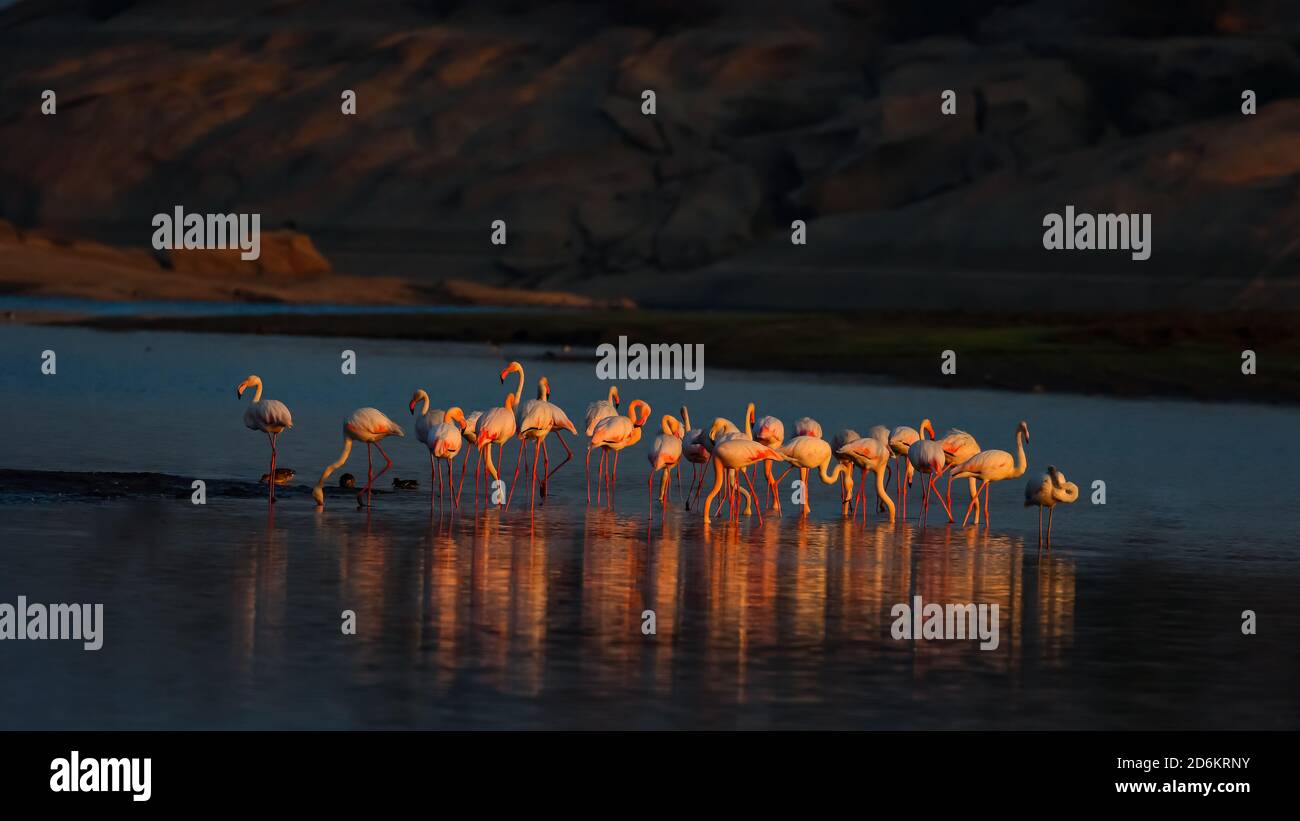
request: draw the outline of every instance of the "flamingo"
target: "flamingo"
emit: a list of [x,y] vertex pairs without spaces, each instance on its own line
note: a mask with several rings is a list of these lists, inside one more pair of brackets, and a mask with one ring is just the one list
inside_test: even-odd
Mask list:
[[[753,439],[779,451],[784,440],[784,426],[780,419],[770,416],[765,416],[758,420],[753,433]],[[780,511],[780,500],[776,480],[772,474],[771,461],[764,461],[764,467],[768,490],[771,495],[773,508],[779,515]]]
[[[589,404],[585,413],[585,435],[590,438],[593,434],[596,426],[603,419],[619,415],[618,410],[620,403],[620,398],[617,386],[611,385],[609,389],[607,399],[595,401]],[[598,467],[598,497],[600,484],[603,480],[606,467],[605,463],[607,452],[602,450]],[[590,483],[588,470],[587,481],[587,489],[588,503],[590,503]]]
[[[446,460],[447,467],[447,487],[452,489],[452,499],[453,507],[458,507],[459,493],[454,487],[452,463],[462,447],[463,436],[461,430],[465,425],[465,417],[461,408],[454,406],[445,412],[443,421],[427,431],[425,442],[430,454],[431,466],[435,464],[434,459]],[[443,487],[441,469],[435,469],[438,488],[438,501],[441,506]],[[431,479],[431,508],[433,500]]]
[[[910,445],[907,456],[909,463],[913,470],[921,473],[927,478],[923,478],[922,520],[928,522],[928,508],[931,495],[937,496],[948,515],[949,523],[953,521],[950,508],[946,504],[942,495],[935,486],[936,480],[946,468],[945,456],[941,444],[933,439],[926,439],[922,437]],[[928,428],[933,437],[933,427]]]
[[[653,504],[653,483],[655,474],[663,469],[662,481],[659,496],[662,505],[666,507],[673,469],[677,468],[683,455],[683,438],[685,431],[681,422],[673,416],[665,414],[662,418],[661,425],[662,433],[652,441],[647,455],[651,468],[648,483],[648,493]],[[678,482],[680,495],[680,471],[678,471]]]
[[[715,471],[715,484],[705,500],[703,508],[704,523],[710,522],[709,510],[713,500],[721,491],[725,478],[728,484],[729,503],[734,517],[739,517],[739,509],[734,499],[737,490],[747,498],[747,514],[755,495],[754,486],[744,469],[761,461],[785,461],[785,457],[774,449],[748,438],[734,436],[729,438],[717,438],[711,456]],[[743,475],[750,487],[749,493],[739,486],[735,478],[737,471]],[[761,510],[757,510],[759,521],[762,522]]]
[[936,438],[933,425],[927,417],[920,424],[919,429],[903,426],[896,427],[891,434],[889,442],[891,449],[896,455],[898,491],[900,496],[900,504],[902,515],[906,519],[907,493],[913,480],[914,469],[907,459],[910,446],[923,437],[928,429],[931,439]]
[[444,411],[440,409],[430,410],[430,397],[424,389],[416,389],[409,403],[410,414],[414,415],[416,411],[416,405],[422,403],[420,415],[415,421],[414,430],[416,438],[420,443],[426,443],[427,432],[444,421]]
[[[271,446],[271,455],[269,477],[276,477],[277,445],[278,434],[293,426],[292,417],[288,407],[281,402],[273,399],[262,400],[263,384],[261,378],[255,375],[250,375],[237,386],[237,398],[241,396],[250,387],[256,388],[253,399],[244,412],[243,421],[247,428],[266,433]],[[271,505],[275,502],[275,481],[268,481],[268,500]]]
[[[533,505],[533,494],[537,486],[537,462],[539,450],[543,456],[543,475],[540,485],[540,495],[545,499],[547,482],[550,476],[572,458],[572,453],[561,433],[566,430],[576,436],[576,427],[559,406],[549,402],[550,389],[549,380],[543,376],[538,383],[538,398],[525,404],[520,424],[521,454],[524,441],[530,440],[534,441],[534,457],[530,485],[530,509]],[[545,450],[545,438],[553,430],[566,451],[566,458],[553,471],[549,471],[549,460]]]
[[[980,452],[980,447],[973,436],[959,429],[953,428],[948,431],[943,438],[939,440],[945,454],[945,462],[948,467],[964,462]],[[975,522],[979,523],[980,511],[980,503],[975,499],[976,483],[972,477],[968,482],[971,497],[975,502]],[[952,506],[951,491],[952,482],[954,477],[950,470],[946,494],[947,503],[950,510]]]
[[[362,506],[361,496],[366,496],[365,506],[369,506],[372,484],[391,467],[392,462],[379,444],[381,440],[391,435],[404,436],[403,430],[376,408],[367,407],[356,410],[344,420],[343,429],[344,442],[342,452],[338,460],[326,467],[312,493],[319,508],[324,506],[323,485],[328,476],[348,460],[353,441],[362,442],[367,445],[368,469],[368,480],[364,489],[357,494],[358,506]],[[373,474],[371,446],[378,448],[387,463],[378,475]]]
[[606,471],[607,491],[607,501],[612,507],[612,494],[616,480],[618,456],[621,450],[640,441],[643,426],[650,416],[651,409],[647,402],[637,399],[630,404],[627,415],[607,417],[598,421],[593,430],[586,457],[586,469],[589,474],[590,453],[594,447],[613,452],[614,456],[611,469]]
[[843,513],[847,513],[849,499],[847,494],[852,494],[853,481],[851,477],[851,469],[841,462],[837,462],[834,471],[828,473],[827,469],[833,458],[832,446],[820,437],[805,434],[795,436],[778,448],[788,464],[799,470],[803,497],[802,511],[806,516],[810,511],[810,488],[808,484],[809,470],[818,470],[821,481],[826,485],[834,484],[844,475],[847,486],[847,493],[842,492]]
[[[747,406],[744,418],[746,427],[743,434],[735,424],[729,420],[722,417],[715,417],[711,424],[706,429],[702,429],[697,441],[711,455],[713,450],[717,443],[733,437],[752,439],[752,427],[754,420],[755,405],[751,402]],[[702,492],[703,476],[697,493]]]
[[[682,421],[685,429],[683,436],[684,455],[692,464],[692,477],[687,489],[686,510],[690,509],[691,497],[699,492],[696,487],[697,473],[699,466],[708,462],[711,455],[700,440],[705,431],[692,428],[687,406],[681,406]],[[703,474],[699,474],[699,485],[703,484]]]
[[[517,428],[515,416],[516,396],[513,392],[506,395],[503,407],[494,407],[485,412],[479,419],[476,428],[475,445],[479,453],[480,463],[487,471],[489,489],[492,482],[500,480],[500,474],[492,459],[491,448],[494,444],[499,445],[502,462],[504,462],[504,444],[515,435]],[[476,496],[478,483],[478,470],[476,466]]]
[[956,478],[974,477],[983,480],[972,499],[963,522],[964,526],[976,504],[980,490],[985,492],[983,507],[986,529],[990,523],[990,482],[1022,477],[1028,467],[1024,446],[1030,439],[1027,422],[1022,420],[1017,426],[1015,434],[1016,456],[1001,450],[985,450],[951,468]]
[[[895,520],[896,510],[894,502],[887,492],[884,485],[885,472],[893,455],[886,438],[882,441],[878,431],[876,436],[860,437],[847,443],[834,454],[841,460],[847,460],[862,470],[862,485],[858,491],[860,500],[857,505],[865,506],[865,492],[866,476],[869,471],[876,473],[876,489],[879,502],[888,510],[890,522]],[[865,507],[862,508],[865,520]]]
[[[443,423],[445,412],[441,409],[430,410],[430,397],[424,389],[416,389],[409,403],[410,414],[415,415],[417,404],[421,403],[420,416],[416,418],[414,429],[416,440],[423,444],[427,444],[427,435],[431,429]],[[431,450],[430,453],[431,487],[434,479],[435,461]]]
[[1049,510],[1046,541],[1050,550],[1052,520],[1056,503],[1074,503],[1079,497],[1079,487],[1074,483],[1068,482],[1063,474],[1054,465],[1049,465],[1046,473],[1028,482],[1025,492],[1025,506],[1039,506],[1038,536],[1039,548],[1043,545],[1042,509],[1046,506]]

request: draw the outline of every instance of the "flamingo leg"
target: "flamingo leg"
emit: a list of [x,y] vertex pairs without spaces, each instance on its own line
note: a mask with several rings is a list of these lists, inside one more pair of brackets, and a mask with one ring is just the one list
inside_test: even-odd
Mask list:
[[534,509],[534,505],[536,494],[537,480],[537,471],[539,454],[542,448],[542,441],[535,441],[534,446],[534,457],[530,482],[530,510]]
[[[754,484],[748,472],[743,472],[746,482],[749,486],[751,493],[753,504],[753,508],[761,525],[763,520],[761,509],[762,505],[757,503],[758,497]],[[743,488],[740,489],[743,493]]]
[[[976,500],[974,497],[968,507],[966,515],[963,520],[963,527],[966,525],[970,515],[976,504]],[[979,490],[983,490],[983,485],[981,485]],[[983,482],[987,484],[988,479]],[[977,490],[976,497],[979,495]]]
[[986,530],[990,527],[991,522],[990,513],[990,508],[991,482],[986,479],[985,484],[984,514]]
[[268,485],[268,504],[274,504],[275,500],[275,495],[274,491],[276,482],[276,467],[277,457],[276,438],[275,434],[267,433],[270,442],[271,450],[270,471]]
[[[573,454],[564,439],[562,431],[556,430],[555,432],[566,453],[565,459],[557,465],[555,469],[546,474],[546,480],[549,481],[550,477],[573,458]],[[546,486],[544,481],[543,486]]]
[[804,515],[807,515],[810,511],[809,493],[810,489],[808,485],[808,474],[809,472],[807,468],[800,468],[800,480],[803,491],[803,501],[802,510]]
[[943,496],[938,490],[936,485],[939,474],[936,474],[931,477],[930,485],[933,492],[948,516],[949,524],[954,521],[951,513],[951,509],[947,504]]
[[1040,504],[1038,507],[1038,545],[1041,550],[1043,544],[1043,517],[1042,512],[1043,508]]
[[516,470],[514,473],[505,509],[508,510],[513,497],[513,493],[519,476],[526,444],[526,439],[521,435],[519,441],[520,443],[517,455]]
[[591,502],[590,491],[590,477],[589,473],[591,448],[590,444],[586,452],[585,463],[585,468],[584,470],[586,478],[587,498],[587,503],[589,506]]
[[[544,501],[547,493],[547,483],[551,474],[549,468],[549,457],[545,439],[542,439],[542,446],[543,474],[539,489],[540,498]],[[557,433],[557,437],[561,435]],[[568,449],[566,444],[566,451]]]
[[607,500],[612,510],[614,502],[613,497],[616,486],[617,469],[619,457],[621,451],[615,450],[613,456],[613,465],[610,477],[610,486],[607,495]]
[[[1047,544],[1050,551],[1051,541],[1052,522],[1054,514],[1054,506],[1049,509],[1047,535]],[[1041,507],[1040,509],[1040,518],[1041,516]]]
[[368,506],[370,502],[370,492],[373,481],[372,443],[367,443],[367,460],[368,464],[367,471],[367,483],[363,490],[358,493],[358,506],[362,506],[361,498],[364,494],[366,498],[365,504]]

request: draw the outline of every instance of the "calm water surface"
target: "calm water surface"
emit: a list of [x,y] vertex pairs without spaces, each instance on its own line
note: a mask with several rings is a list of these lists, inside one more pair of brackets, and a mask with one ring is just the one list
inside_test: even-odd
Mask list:
[[[827,430],[916,423],[924,416],[972,431],[983,446],[1010,449],[1016,421],[1030,421],[1030,471],[1055,463],[1085,490],[1105,480],[1107,505],[1080,503],[1058,511],[1054,550],[1039,555],[1035,513],[1020,506],[1023,481],[994,486],[991,529],[841,521],[833,488],[815,485],[812,515],[704,527],[694,512],[647,513],[645,444],[623,454],[616,513],[585,505],[580,460],[558,473],[545,507],[470,515],[430,512],[426,449],[412,438],[392,440],[393,475],[420,479],[421,490],[381,495],[368,514],[338,496],[317,513],[306,488],[340,449],[340,419],[356,407],[373,404],[411,431],[407,403],[414,387],[428,388],[437,405],[479,409],[502,403],[502,358],[523,359],[531,397],[537,376],[549,376],[555,400],[575,418],[607,389],[589,366],[484,346],[96,331],[0,326],[0,393],[8,432],[0,467],[19,470],[151,472],[105,500],[100,480],[8,473],[0,482],[0,600],[104,602],[105,647],[91,654],[74,642],[0,642],[0,727],[496,727],[920,728],[1300,727],[1300,610],[1295,489],[1234,452],[1241,438],[1267,438],[1280,467],[1297,463],[1296,412],[1288,408],[909,388],[780,374],[707,371],[704,391],[687,392],[674,383],[624,383],[624,402],[644,397],[659,416],[689,402],[697,426],[718,414],[741,420],[746,400],[785,420],[814,415]],[[890,638],[890,607],[918,595],[928,602],[986,602],[1000,605],[1000,647],[985,653],[973,642],[903,642]],[[296,426],[281,438],[281,464],[299,472],[271,516],[253,483],[268,467],[265,438],[243,428],[234,385],[254,371],[293,410]],[[208,505],[190,505],[190,481],[210,482]],[[48,348],[58,355],[56,376],[40,375],[40,353]],[[1259,635],[1240,634],[1244,609],[1258,613]],[[358,374],[339,373],[343,349],[357,352]],[[340,634],[342,610],[357,613],[357,636]],[[642,611],[657,615],[657,636],[641,635]],[[365,453],[356,449],[346,470],[363,475]]]

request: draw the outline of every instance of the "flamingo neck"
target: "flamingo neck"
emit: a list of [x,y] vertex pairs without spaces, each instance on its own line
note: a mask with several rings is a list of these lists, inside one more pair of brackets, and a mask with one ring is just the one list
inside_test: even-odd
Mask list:
[[1023,445],[1022,432],[1018,429],[1015,436],[1016,448],[1016,471],[1013,477],[1017,478],[1023,475],[1027,469],[1027,460]]
[[895,506],[884,485],[884,465],[883,463],[874,470],[876,477],[876,487],[879,498],[889,510],[890,521],[892,522],[895,517]]
[[259,380],[254,383],[255,391],[254,396],[252,402],[259,402],[261,399],[263,391],[263,383]]
[[344,464],[347,460],[349,456],[353,441],[351,437],[345,435],[342,451],[339,458],[325,468],[316,486],[316,490],[323,490],[324,483],[332,473]]
[[430,407],[430,398],[426,393],[422,392],[423,396],[422,399],[421,412],[420,410],[422,416],[427,415]]
[[525,379],[524,369],[521,366],[518,372],[519,380],[517,388],[513,395],[514,397],[514,405],[516,406],[521,402]]

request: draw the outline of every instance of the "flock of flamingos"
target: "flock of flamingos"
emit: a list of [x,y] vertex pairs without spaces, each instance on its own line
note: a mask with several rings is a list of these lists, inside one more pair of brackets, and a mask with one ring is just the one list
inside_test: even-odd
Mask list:
[[[929,418],[915,428],[874,426],[865,437],[847,428],[826,442],[819,424],[807,416],[794,421],[792,438],[786,440],[783,421],[767,415],[757,419],[753,402],[746,409],[743,428],[720,416],[701,428],[692,428],[687,407],[681,407],[681,418],[665,414],[647,453],[651,469],[647,485],[653,508],[655,475],[661,476],[657,499],[666,509],[670,495],[672,471],[677,471],[679,498],[683,498],[681,472],[683,458],[693,466],[684,500],[687,511],[697,504],[707,524],[715,498],[734,520],[741,511],[762,521],[762,507],[781,511],[779,485],[790,470],[798,470],[803,514],[809,513],[810,472],[825,485],[839,484],[842,515],[866,515],[867,474],[875,474],[876,510],[893,522],[898,511],[886,487],[891,472],[905,518],[908,491],[918,473],[921,478],[920,521],[926,522],[932,498],[952,522],[952,479],[969,479],[970,500],[963,522],[988,523],[991,483],[1022,477],[1027,469],[1028,424],[1021,420],[1014,431],[1015,452],[982,449],[970,434],[954,428],[938,439]],[[518,374],[518,385],[501,406],[465,414],[461,408],[430,409],[431,399],[424,389],[416,390],[409,404],[418,441],[427,446],[438,505],[446,494],[458,508],[470,455],[467,451],[457,483],[452,463],[468,441],[478,452],[473,485],[477,510],[480,478],[484,479],[484,505],[491,491],[504,488],[498,465],[511,438],[519,441],[515,472],[503,507],[508,511],[529,444],[534,445],[528,477],[530,508],[547,494],[548,480],[574,456],[562,434],[578,435],[577,427],[559,406],[551,402],[548,379],[537,380],[537,398],[520,405],[525,385],[524,366],[513,360],[499,374],[503,384],[511,374]],[[620,452],[640,442],[652,408],[644,401],[635,399],[621,415],[619,389],[611,385],[607,398],[590,403],[585,414],[587,501],[591,502],[591,451],[599,449],[596,497],[612,507]],[[348,460],[354,441],[367,446],[367,483],[357,494],[358,506],[369,506],[373,485],[393,464],[379,443],[389,436],[404,437],[403,429],[374,407],[363,407],[344,419],[342,452],[337,460],[325,467],[312,492],[318,506],[325,506],[324,482]],[[243,416],[246,427],[269,436],[272,466],[267,478],[269,501],[274,504],[276,484],[288,480],[287,472],[276,473],[278,435],[293,425],[289,408],[278,400],[262,398],[263,384],[252,374],[237,386],[238,397],[251,387],[255,393]],[[1024,505],[1039,507],[1039,543],[1043,544],[1043,508],[1049,510],[1046,535],[1049,544],[1055,505],[1076,501],[1079,490],[1051,465],[1047,472],[1028,481]],[[553,432],[567,455],[554,469],[549,466],[547,438]],[[749,469],[761,466],[767,498],[762,503]],[[698,500],[711,465],[715,480],[701,506]],[[386,460],[378,475],[373,471],[372,447]],[[945,492],[935,485],[945,472],[949,477]],[[773,463],[784,463],[780,476],[773,475]],[[862,471],[855,496],[854,468]]]

